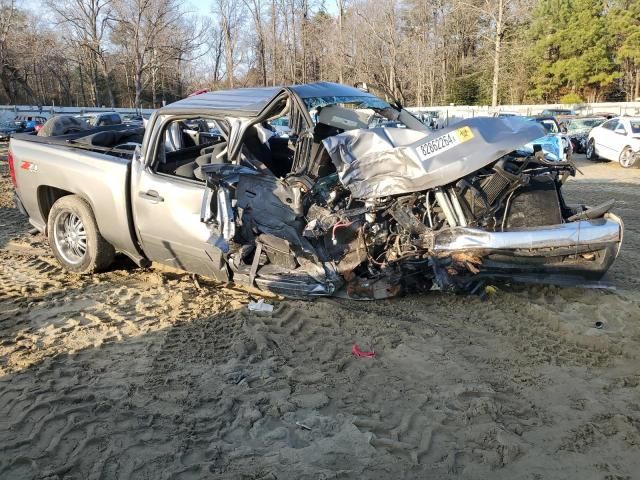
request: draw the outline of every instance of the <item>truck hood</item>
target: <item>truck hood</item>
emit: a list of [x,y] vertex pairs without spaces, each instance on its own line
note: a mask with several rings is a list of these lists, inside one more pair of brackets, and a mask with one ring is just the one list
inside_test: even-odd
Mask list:
[[526,119],[514,117],[494,118],[481,117],[466,120],[428,135],[423,132],[408,129],[382,128],[353,130],[322,140],[338,172],[339,179],[355,198],[366,199],[417,192],[442,186],[457,180],[494,162],[503,156],[534,140],[543,136],[545,132],[543,127]]

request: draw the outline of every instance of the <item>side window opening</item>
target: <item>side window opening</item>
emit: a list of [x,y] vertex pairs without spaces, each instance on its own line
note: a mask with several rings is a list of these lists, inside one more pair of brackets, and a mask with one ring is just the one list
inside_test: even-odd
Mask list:
[[201,170],[202,166],[213,163],[224,163],[228,161],[226,153],[226,142],[216,121],[212,119],[191,119],[175,119],[165,125],[158,145],[154,167],[155,172],[186,179],[195,180],[205,182],[205,177]]
[[270,109],[269,113],[264,117],[262,122],[249,126],[243,134],[242,143],[243,154],[255,168],[261,169],[266,167],[275,177],[283,178],[292,172],[298,139],[299,129],[295,128],[290,119],[292,111],[289,99],[282,99]]

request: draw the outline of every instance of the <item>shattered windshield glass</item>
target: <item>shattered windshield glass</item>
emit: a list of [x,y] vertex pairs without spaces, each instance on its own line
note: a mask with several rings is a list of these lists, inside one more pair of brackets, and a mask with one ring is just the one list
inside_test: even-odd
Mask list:
[[388,103],[374,96],[331,96],[327,97],[319,97],[303,98],[305,104],[309,110],[331,105],[337,105],[345,108],[382,110],[391,107]]
[[591,119],[578,119],[572,120],[568,123],[567,127],[568,131],[579,131],[593,128],[603,123],[605,119],[596,118]]
[[[318,122],[318,113],[322,108],[330,106],[336,106],[347,109],[366,112],[368,111],[371,116],[369,120],[369,128],[381,126],[405,128],[404,124],[397,120],[398,112],[388,103],[374,96],[330,96],[326,97],[312,97],[303,99],[315,124]],[[390,119],[392,122],[385,122]]]

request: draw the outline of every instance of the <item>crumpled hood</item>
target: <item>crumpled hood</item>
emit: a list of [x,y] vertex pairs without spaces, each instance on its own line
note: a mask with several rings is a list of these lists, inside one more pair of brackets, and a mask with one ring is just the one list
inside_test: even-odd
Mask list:
[[364,199],[417,192],[448,184],[488,165],[521,146],[544,135],[544,128],[531,120],[514,117],[494,118],[479,117],[459,122],[455,126],[436,131],[428,135],[411,129],[381,128],[353,130],[325,139],[323,143],[337,169],[339,177],[344,186],[349,189],[354,197]]

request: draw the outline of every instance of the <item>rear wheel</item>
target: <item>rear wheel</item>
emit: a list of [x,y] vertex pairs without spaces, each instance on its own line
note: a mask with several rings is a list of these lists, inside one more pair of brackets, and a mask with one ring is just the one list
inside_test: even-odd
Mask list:
[[629,168],[633,166],[635,162],[635,156],[630,146],[626,146],[622,151],[620,155],[619,160],[620,165],[624,168]]
[[55,202],[51,209],[48,219],[48,236],[50,245],[55,257],[66,270],[81,274],[88,274],[103,270],[110,266],[114,259],[115,249],[103,238],[98,230],[94,215],[89,204],[83,199],[75,195],[61,197]]
[[595,143],[593,137],[588,140],[586,151],[586,158],[590,161],[597,161],[598,159],[595,148]]

